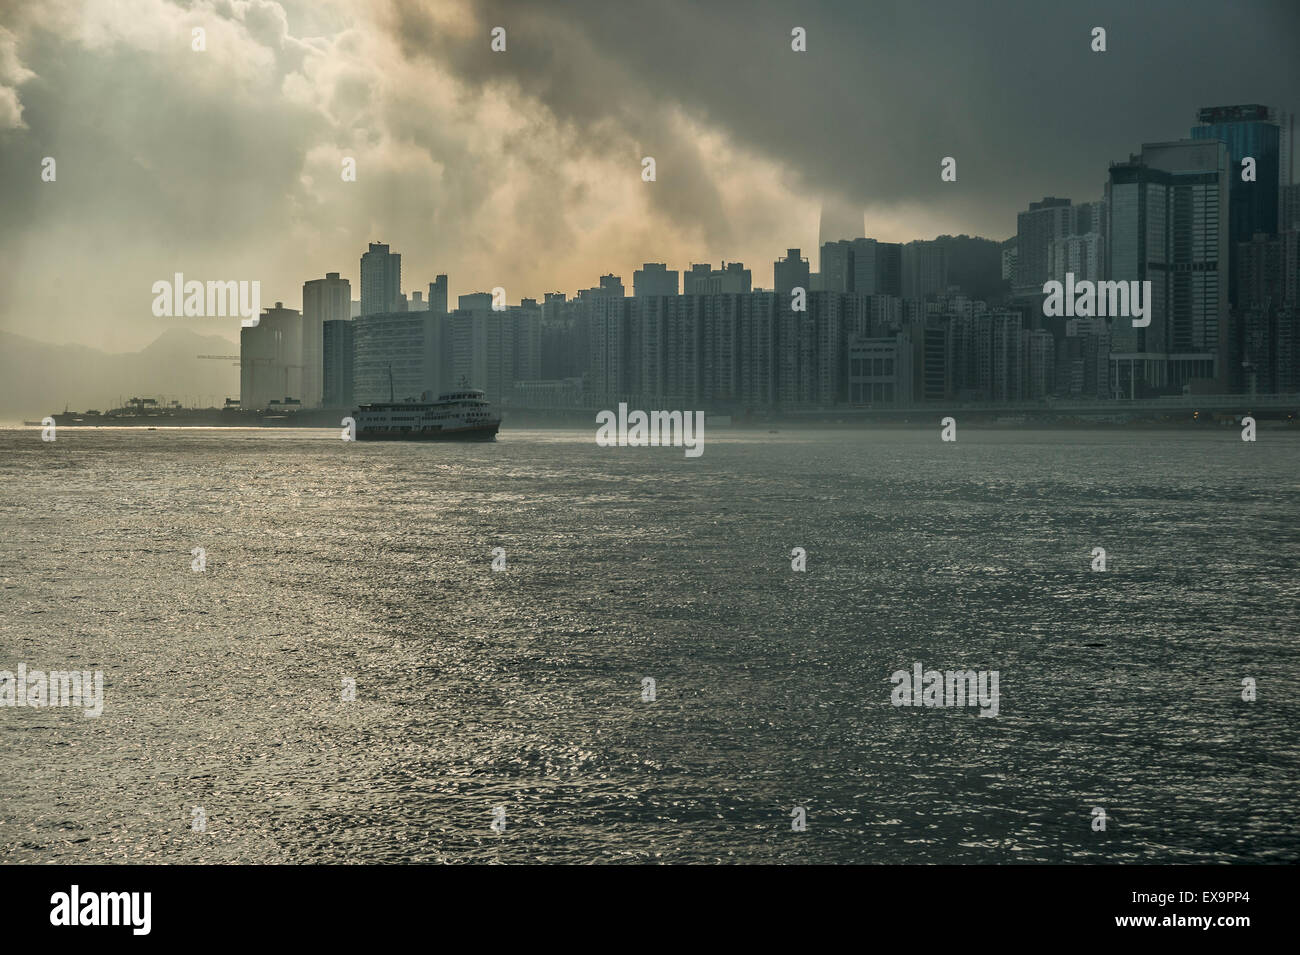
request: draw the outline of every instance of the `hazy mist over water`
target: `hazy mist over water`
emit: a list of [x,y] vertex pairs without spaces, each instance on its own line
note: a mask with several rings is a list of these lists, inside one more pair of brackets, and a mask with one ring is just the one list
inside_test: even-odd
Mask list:
[[[1294,862],[1300,859],[1300,706],[1295,692],[1300,671],[1300,437],[1271,429],[1246,444],[1237,431],[965,431],[946,444],[934,428],[773,434],[707,431],[704,456],[688,460],[679,448],[597,448],[588,432],[509,431],[487,445],[342,443],[337,431],[65,429],[49,444],[36,431],[0,431],[0,668],[104,670],[103,716],[56,707],[0,709],[0,859],[12,862],[1030,862]],[[889,674],[919,661],[926,668],[999,670],[1000,713],[891,706]],[[807,572],[791,571],[791,548],[807,548]],[[793,807],[807,808],[808,831],[791,832]],[[1107,809],[1107,832],[1090,830],[1092,807]],[[1092,548],[1106,548],[1108,571],[1090,571]],[[491,548],[506,548],[507,571],[491,572]],[[204,807],[208,832],[190,831],[192,808]],[[206,572],[191,572],[191,548],[206,549]],[[1241,701],[1244,677],[1258,681],[1258,702]],[[506,807],[506,831],[491,831],[493,806]],[[657,680],[657,701],[641,702],[644,676]],[[356,702],[339,700],[345,677],[356,678]]]

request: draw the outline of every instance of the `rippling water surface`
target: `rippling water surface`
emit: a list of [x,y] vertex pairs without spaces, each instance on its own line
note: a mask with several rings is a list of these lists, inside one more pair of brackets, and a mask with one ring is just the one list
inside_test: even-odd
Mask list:
[[[1300,435],[1264,430],[1252,445],[1232,431],[963,431],[957,444],[940,443],[937,426],[923,431],[708,433],[704,456],[688,460],[679,449],[600,449],[586,432],[509,432],[491,445],[348,445],[334,431],[63,430],[47,445],[36,430],[0,431],[0,668],[104,670],[106,707],[98,720],[65,708],[0,708],[0,859],[23,862],[1029,862],[1296,862],[1299,856]],[[928,669],[998,669],[1001,713],[891,706],[889,675],[918,661]],[[1090,571],[1092,548],[1107,549],[1108,572]],[[808,831],[791,832],[793,807],[806,807]],[[491,571],[491,548],[506,548],[507,571]],[[191,548],[206,549],[206,572],[191,572]],[[794,546],[808,552],[806,573],[790,570]],[[1089,826],[1095,805],[1110,817],[1104,834]],[[1258,681],[1258,701],[1241,701],[1244,677]],[[203,806],[208,831],[191,832],[192,809]],[[657,700],[641,702],[644,676],[657,680]],[[506,831],[491,831],[494,806],[506,807]],[[346,677],[356,679],[357,702],[340,701]]]

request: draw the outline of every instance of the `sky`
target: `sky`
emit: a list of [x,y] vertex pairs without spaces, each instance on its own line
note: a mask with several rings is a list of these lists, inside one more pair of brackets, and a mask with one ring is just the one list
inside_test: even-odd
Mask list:
[[[773,261],[798,246],[816,267],[820,223],[894,242],[962,232],[1001,240],[1015,233],[1016,213],[1046,194],[1086,201],[1101,197],[1108,165],[1153,142],[1187,137],[1199,106],[1255,102],[1300,110],[1300,4],[1294,0],[1026,2],[923,0],[892,2],[587,2],[477,3],[470,0],[193,0],[0,0],[0,331],[115,351],[139,349],[173,326],[238,338],[238,318],[155,318],[152,285],[181,271],[188,280],[260,280],[263,302],[300,307],[302,282],[336,270],[358,287],[359,257],[370,241],[386,242],[403,256],[403,290],[423,292],[438,273],[448,273],[451,296],[503,286],[509,301],[590,287],[612,270],[629,289],[639,264],[744,261],[758,286],[771,287]],[[942,158],[956,159],[957,181],[940,181]],[[1096,26],[1106,28],[1106,52],[1090,49]],[[794,28],[806,30],[806,52],[791,50]],[[55,181],[41,181],[44,157],[55,159]],[[491,50],[493,28],[505,29],[505,51]],[[356,161],[356,182],[343,181],[343,159]],[[655,158],[656,181],[641,178],[646,156]],[[193,29],[205,30],[205,50],[193,50]]]

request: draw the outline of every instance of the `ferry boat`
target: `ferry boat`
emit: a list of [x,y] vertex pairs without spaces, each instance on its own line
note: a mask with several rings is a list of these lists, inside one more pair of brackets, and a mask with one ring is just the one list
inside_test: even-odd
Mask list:
[[440,394],[436,401],[431,400],[431,392],[423,392],[420,400],[394,401],[361,405],[354,413],[357,440],[385,440],[432,441],[437,440],[494,441],[501,422],[501,416],[494,412],[483,391],[471,388],[462,388]]

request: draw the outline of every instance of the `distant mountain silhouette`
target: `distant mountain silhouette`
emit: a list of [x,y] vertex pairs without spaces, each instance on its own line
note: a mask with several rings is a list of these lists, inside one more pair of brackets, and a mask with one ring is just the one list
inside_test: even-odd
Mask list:
[[1009,290],[1009,284],[1001,280],[1001,259],[1002,243],[980,237],[963,235],[958,236],[942,235],[933,240],[945,246],[947,251],[948,284],[954,286],[959,286],[966,295],[973,299],[993,302],[1002,299]]
[[224,336],[199,334],[186,329],[170,329],[139,352],[113,354],[78,345],[55,345],[0,330],[0,421],[35,420],[54,411],[98,409],[104,411],[133,396],[222,404],[225,398],[239,396],[239,369],[230,361],[197,359],[199,354],[238,355],[238,345]]

